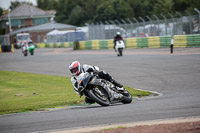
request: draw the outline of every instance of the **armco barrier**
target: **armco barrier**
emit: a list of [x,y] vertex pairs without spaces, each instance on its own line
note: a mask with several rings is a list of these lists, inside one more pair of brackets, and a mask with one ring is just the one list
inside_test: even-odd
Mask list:
[[107,43],[107,47],[108,49],[112,49],[113,47],[113,40],[107,40],[108,42]]
[[[71,43],[73,42],[57,43],[43,43],[37,44],[37,47],[40,48],[60,48],[58,47],[67,48],[72,47],[76,50],[77,49],[113,49],[113,41],[112,39],[110,40],[96,40],[82,41]],[[152,37],[134,38],[128,38],[124,39],[126,48],[169,48],[171,44],[171,36],[156,36]],[[174,47],[200,47],[200,34],[196,34],[192,35],[175,35],[174,38]]]
[[2,53],[1,44],[0,45],[0,53]]
[[92,49],[100,49],[100,41],[98,40],[92,40]]
[[174,47],[187,47],[187,36],[185,35],[178,35],[174,36]]
[[[79,49],[86,49],[85,46],[85,41],[79,41]],[[74,49],[76,49],[75,47]]]
[[200,35],[198,34],[196,35],[188,35],[187,38],[187,47],[200,47]]
[[138,47],[137,38],[130,38],[126,40],[126,47],[131,48],[137,48]]
[[85,41],[85,48],[88,49],[92,49],[92,41]]
[[57,43],[39,43],[37,44],[37,48],[66,48],[73,47],[73,42],[65,42],[59,43],[61,42]]
[[148,47],[151,48],[160,48],[160,37],[148,37]]
[[170,46],[171,42],[171,36],[160,36],[160,48],[168,48]]
[[142,37],[144,38],[137,38],[137,39],[138,46],[136,47],[141,48],[148,48],[148,38],[146,37]]
[[108,45],[107,40],[100,40],[99,44],[100,43],[99,47],[100,45],[100,49],[108,49]]

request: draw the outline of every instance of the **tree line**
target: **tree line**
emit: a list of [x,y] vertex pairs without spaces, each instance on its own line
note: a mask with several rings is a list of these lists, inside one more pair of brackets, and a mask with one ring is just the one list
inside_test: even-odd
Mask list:
[[[95,23],[104,22],[108,20],[117,20],[121,21],[121,19],[127,20],[127,18],[136,18],[143,17],[146,21],[148,16],[154,19],[152,15],[156,15],[162,19],[160,15],[161,13],[170,19],[168,12],[172,14],[177,17],[176,11],[180,12],[182,15],[186,15],[185,10],[189,11],[192,14],[198,14],[194,11],[194,7],[200,10],[200,4],[199,0],[37,0],[37,7],[46,10],[56,10],[55,21],[60,23],[64,23],[79,26],[83,26],[87,23]],[[12,1],[10,6],[11,10],[22,3],[18,1]],[[0,8],[0,15],[2,15],[4,9]],[[25,2],[28,4],[33,4]]]
[[146,20],[147,20],[146,16],[148,16],[152,18],[153,19],[154,14],[161,18],[160,14],[162,13],[164,15],[168,18],[171,18],[168,14],[168,12],[172,14],[176,17],[178,17],[176,13],[176,11],[180,12],[183,15],[187,15],[184,10],[188,10],[191,14],[198,14],[194,11],[194,7],[200,10],[200,2],[197,0],[37,0],[37,7],[38,7],[44,10],[56,10],[56,15],[55,19],[57,22],[69,24],[78,26],[82,26],[86,24],[87,23],[94,23],[103,22],[107,20],[117,20],[131,18],[135,18],[142,17]]

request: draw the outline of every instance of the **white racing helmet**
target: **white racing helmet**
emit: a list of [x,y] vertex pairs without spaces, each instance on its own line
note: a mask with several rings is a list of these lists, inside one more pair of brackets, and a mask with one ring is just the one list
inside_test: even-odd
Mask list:
[[69,69],[72,74],[72,75],[77,76],[81,73],[81,67],[79,62],[78,61],[74,61],[69,65]]
[[117,31],[117,35],[120,35],[122,33],[118,32]]

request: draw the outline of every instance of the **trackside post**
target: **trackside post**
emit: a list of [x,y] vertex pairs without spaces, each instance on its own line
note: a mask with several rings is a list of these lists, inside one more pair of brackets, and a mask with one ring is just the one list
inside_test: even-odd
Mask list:
[[171,39],[171,43],[170,48],[171,54],[173,54],[173,50],[174,40],[174,35],[172,35]]

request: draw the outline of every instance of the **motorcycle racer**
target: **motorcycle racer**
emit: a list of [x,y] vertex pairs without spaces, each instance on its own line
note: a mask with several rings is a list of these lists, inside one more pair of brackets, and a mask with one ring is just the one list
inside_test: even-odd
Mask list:
[[[74,61],[69,65],[69,69],[72,74],[71,81],[74,88],[75,92],[81,96],[84,94],[79,93],[78,89],[78,85],[77,78],[81,73],[89,72],[93,72],[98,74],[99,77],[108,81],[112,83],[116,86],[119,91],[123,91],[124,90],[123,85],[122,85],[112,78],[108,73],[104,71],[100,71],[98,67],[97,66],[93,66],[85,64],[84,64],[81,66],[79,62],[80,61]],[[87,96],[85,100],[88,104],[90,101],[90,99],[87,99]]]
[[114,48],[113,46],[114,50],[116,46],[116,41],[122,40],[123,42],[123,39],[120,32],[117,32],[115,37],[114,38],[114,42],[113,40],[114,44]]

